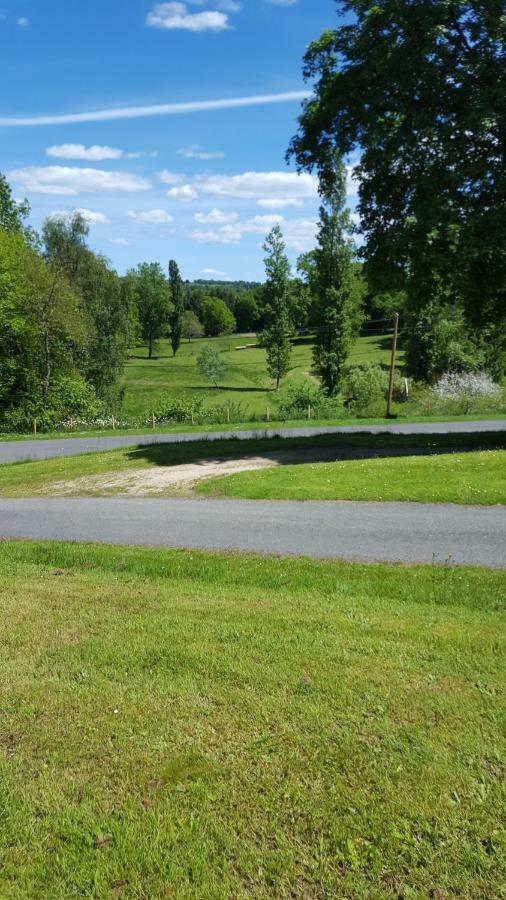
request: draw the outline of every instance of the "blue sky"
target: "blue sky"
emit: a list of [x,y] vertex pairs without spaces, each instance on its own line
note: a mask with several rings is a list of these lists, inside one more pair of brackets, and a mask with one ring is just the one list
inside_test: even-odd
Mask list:
[[[138,0],[44,0],[0,0],[0,80],[4,87],[0,101],[0,169],[8,175],[16,197],[29,197],[35,227],[50,213],[82,208],[90,221],[90,245],[110,258],[120,273],[142,261],[177,259],[184,278],[202,277],[260,279],[263,274],[261,243],[273,223],[281,222],[291,259],[312,246],[317,209],[316,182],[309,174],[299,177],[283,158],[296,124],[302,90],[301,61],[307,43],[337,22],[335,0],[190,0],[157,4]],[[223,106],[219,100],[266,97],[273,102]]]

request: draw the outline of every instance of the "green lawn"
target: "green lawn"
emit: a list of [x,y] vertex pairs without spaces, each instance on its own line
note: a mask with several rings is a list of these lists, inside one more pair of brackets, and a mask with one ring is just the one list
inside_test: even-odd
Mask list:
[[[266,451],[320,446],[347,449],[373,449],[378,451],[398,448],[434,451],[438,449],[448,452],[477,449],[504,448],[506,443],[506,432],[487,432],[482,434],[416,435],[367,434],[323,435],[317,438],[299,439],[267,439],[200,441],[176,444],[163,444],[132,447],[113,451],[37,461],[0,465],[0,495],[13,497],[40,494],[50,495],[55,482],[68,481],[88,476],[114,474],[130,470],[182,464],[211,457],[224,457],[258,454]],[[429,457],[428,464],[437,467],[442,457]],[[229,482],[221,481],[217,486],[220,491],[227,491]],[[211,492],[216,490],[214,480],[204,489]],[[281,474],[290,467],[275,470]],[[89,493],[96,493],[91,487]]]
[[444,567],[367,565],[98,546],[3,542],[0,547],[2,717],[0,723],[0,893],[2,900],[78,898],[295,898],[493,898],[502,896],[505,882],[504,781],[505,765],[505,575],[497,571]]
[[[173,357],[169,340],[160,341],[156,357],[149,361],[146,347],[136,348],[126,366],[124,379],[125,393],[124,410],[126,415],[137,415],[148,414],[155,407],[161,394],[168,391],[172,397],[198,396],[213,404],[240,403],[250,413],[264,416],[269,403],[273,418],[275,394],[266,371],[265,351],[261,349],[237,350],[236,347],[255,342],[255,336],[231,335],[222,338],[206,339],[183,343],[176,357]],[[229,366],[229,371],[218,390],[207,384],[197,372],[196,359],[203,345],[210,342],[223,353]],[[350,363],[369,362],[389,364],[391,338],[387,335],[359,338],[350,356]],[[298,380],[308,376],[311,367],[312,343],[308,338],[296,343],[293,348],[291,370],[287,379]],[[402,351],[398,359],[402,362]]]
[[488,451],[453,454],[373,459],[282,466],[251,472],[245,472],[204,481],[196,486],[197,492],[208,496],[238,497],[250,499],[345,500],[441,502],[472,504],[506,504],[506,450]]

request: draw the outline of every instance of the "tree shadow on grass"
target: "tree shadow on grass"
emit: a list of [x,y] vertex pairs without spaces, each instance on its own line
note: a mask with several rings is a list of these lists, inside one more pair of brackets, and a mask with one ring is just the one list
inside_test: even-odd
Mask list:
[[270,388],[250,386],[252,387],[226,386],[220,384],[216,389],[214,385],[200,386],[191,386],[185,385],[179,388],[194,393],[200,393],[204,392],[207,394],[211,393],[211,398],[214,393],[223,392],[246,393],[270,393],[272,389]]
[[[127,453],[129,460],[158,466],[173,466],[204,461],[253,456],[271,457],[280,465],[303,464],[309,462],[419,455],[438,455],[469,452],[481,450],[506,449],[506,435],[503,431],[478,434],[439,434],[425,435],[367,434],[363,433],[322,435],[316,437],[291,439],[275,437],[263,437],[261,431],[258,437],[241,438],[234,436],[226,439],[220,438],[220,432],[203,433],[197,440],[181,441],[181,435],[173,435],[174,440],[179,442],[149,444],[134,448]],[[224,424],[223,433],[227,430]]]

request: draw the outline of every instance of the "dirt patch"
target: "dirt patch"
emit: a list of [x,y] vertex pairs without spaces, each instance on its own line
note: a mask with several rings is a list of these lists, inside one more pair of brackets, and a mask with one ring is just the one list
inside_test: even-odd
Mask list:
[[[394,451],[346,450],[329,447],[306,447],[297,449],[273,451],[258,455],[247,455],[231,458],[209,458],[198,461],[170,466],[153,466],[146,468],[130,469],[101,475],[89,476],[66,481],[54,482],[50,488],[51,496],[73,496],[90,494],[94,495],[153,496],[174,493],[189,493],[194,483],[201,480],[235,473],[291,464],[367,458],[380,456],[407,455],[405,450]],[[409,455],[423,451],[410,450]]]

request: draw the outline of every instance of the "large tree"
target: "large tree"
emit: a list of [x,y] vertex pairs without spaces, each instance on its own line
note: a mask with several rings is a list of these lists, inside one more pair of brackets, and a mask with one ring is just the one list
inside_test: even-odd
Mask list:
[[349,211],[346,206],[346,170],[341,158],[331,155],[326,166],[321,171],[320,185],[321,205],[317,247],[314,253],[314,266],[309,280],[315,299],[315,308],[317,320],[317,329],[313,355],[315,369],[328,396],[334,396],[339,388],[353,337],[356,336],[358,320],[357,308],[360,298],[357,294],[354,272],[354,246],[350,238],[351,223]]
[[24,228],[24,222],[28,215],[30,210],[27,200],[20,203],[14,200],[10,186],[4,175],[0,171],[0,227],[6,231],[11,232],[22,232]]
[[180,345],[181,341],[183,325],[183,316],[185,309],[185,300],[184,289],[178,266],[175,260],[170,260],[169,265],[169,277],[170,297],[172,306],[169,319],[170,335],[173,354],[175,356]]
[[308,48],[304,69],[306,79],[316,79],[313,96],[306,101],[300,120],[300,130],[289,148],[301,168],[324,168],[330,148],[344,155],[361,156],[357,168],[361,218],[369,276],[376,290],[408,290],[408,356],[420,375],[429,376],[426,361],[430,356],[419,352],[417,334],[442,318],[426,312],[435,305],[440,311],[460,307],[477,343],[483,340],[490,368],[498,371],[504,364],[504,341],[506,318],[506,169],[504,162],[506,119],[504,100],[506,92],[505,16],[503,0],[400,2],[396,0],[358,0],[337,4],[346,17],[336,30],[326,32]]
[[277,391],[281,380],[289,371],[291,355],[291,335],[292,331],[289,315],[289,292],[291,267],[285,252],[285,245],[280,227],[276,225],[268,235],[264,244],[266,277],[264,292],[266,307],[267,326],[262,335],[262,344],[266,348],[267,360],[267,366],[270,377],[275,381]]
[[158,339],[163,336],[170,310],[169,289],[168,283],[161,266],[157,263],[142,263],[129,275],[133,281],[142,340],[147,343],[149,359],[151,359]]
[[129,297],[115,271],[111,269],[106,259],[92,252],[86,244],[89,227],[82,215],[77,212],[68,217],[51,217],[44,222],[43,235],[46,258],[50,265],[66,278],[79,299],[88,324],[88,333],[80,364],[83,375],[94,387],[99,397],[110,406],[115,406],[119,401],[119,382],[125,363],[131,327],[131,308]]

